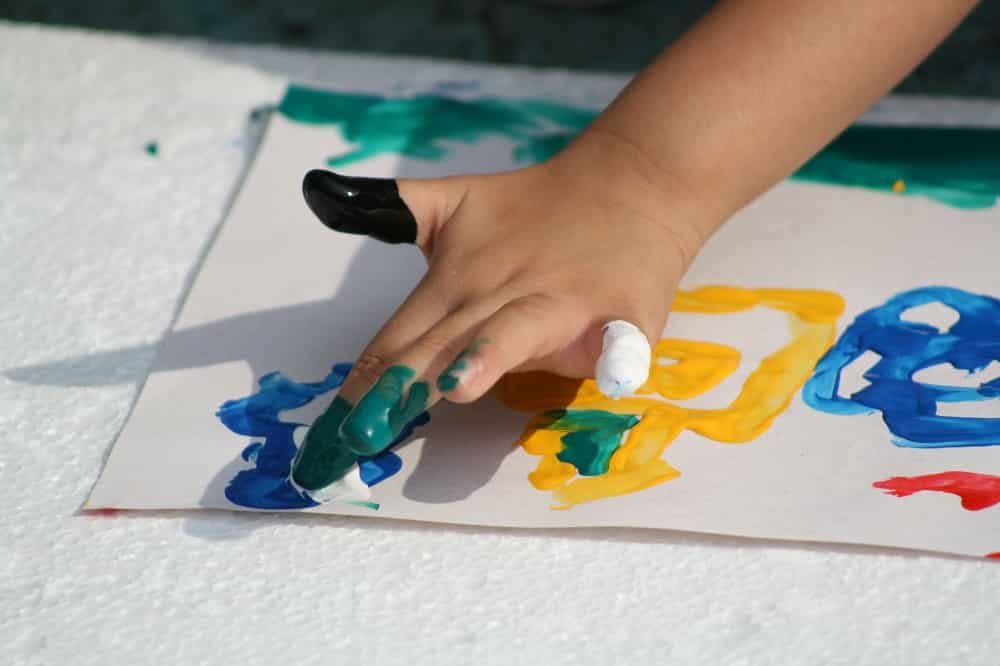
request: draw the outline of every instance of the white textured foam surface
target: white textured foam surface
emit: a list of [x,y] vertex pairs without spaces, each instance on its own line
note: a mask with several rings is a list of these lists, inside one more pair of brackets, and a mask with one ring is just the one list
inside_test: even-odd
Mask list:
[[[0,664],[546,664],[963,664],[996,664],[1000,658],[1000,567],[997,563],[865,549],[794,545],[642,531],[582,530],[539,532],[437,527],[374,520],[216,512],[85,517],[77,513],[123,420],[204,248],[224,211],[253,145],[248,109],[279,99],[286,77],[356,89],[428,89],[438,80],[488,80],[491,92],[535,94],[571,86],[581,101],[604,101],[622,82],[598,76],[568,82],[559,74],[516,74],[485,68],[134,39],[0,24],[0,445]],[[879,119],[999,123],[997,105],[889,100],[874,113]],[[160,142],[159,158],[142,151],[149,140]]]

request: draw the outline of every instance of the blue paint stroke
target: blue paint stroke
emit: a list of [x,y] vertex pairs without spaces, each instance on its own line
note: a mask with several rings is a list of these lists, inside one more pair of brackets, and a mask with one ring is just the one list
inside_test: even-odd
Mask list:
[[[812,377],[803,388],[803,399],[814,409],[838,415],[853,415],[880,412],[897,446],[912,448],[937,448],[1000,445],[1000,419],[937,416],[937,404],[943,402],[964,402],[1000,399],[1000,377],[973,388],[928,384],[913,381],[914,374],[925,368],[943,364],[974,374],[1000,358],[1000,299],[952,288],[936,286],[907,291],[860,315],[819,362]],[[938,302],[956,311],[960,317],[946,332],[928,324],[901,320],[901,316],[907,309]],[[840,376],[844,368],[869,350],[882,358],[863,375],[870,384],[846,398],[839,395]]]
[[[335,365],[324,380],[313,383],[301,383],[290,380],[279,372],[271,372],[258,380],[259,390],[250,396],[224,402],[215,414],[227,428],[236,434],[264,438],[247,446],[241,453],[243,460],[252,464],[252,468],[238,472],[225,489],[226,498],[238,506],[270,510],[309,508],[320,504],[307,494],[293,486],[290,481],[291,464],[297,452],[293,437],[294,430],[306,424],[280,420],[280,412],[301,407],[342,385],[352,366],[348,362]],[[400,457],[388,449],[375,456],[359,458],[360,477],[366,485],[373,486],[399,472],[403,466]],[[415,428],[429,423],[429,416],[425,411],[405,428],[391,446],[395,446],[409,437]],[[360,503],[378,509],[378,504]]]

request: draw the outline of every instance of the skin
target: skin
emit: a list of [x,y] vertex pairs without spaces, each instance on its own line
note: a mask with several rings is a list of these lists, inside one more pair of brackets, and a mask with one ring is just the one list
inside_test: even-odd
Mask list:
[[[398,181],[399,193],[418,221],[417,244],[429,262],[427,274],[363,352],[340,394],[356,406],[384,372],[397,365],[413,370],[412,380],[428,387],[427,406],[443,398],[462,404],[480,398],[505,372],[539,369],[570,377],[590,377],[600,350],[600,326],[617,318],[636,323],[651,340],[657,339],[665,324],[676,285],[706,240],[730,216],[799,167],[897,83],[949,33],[977,3],[967,0],[723,0],[643,71],[582,134],[554,158],[540,165],[496,175]],[[352,450],[369,450],[379,442],[364,441],[365,427],[343,434]],[[474,340],[478,342],[449,381],[438,384],[437,379]]]

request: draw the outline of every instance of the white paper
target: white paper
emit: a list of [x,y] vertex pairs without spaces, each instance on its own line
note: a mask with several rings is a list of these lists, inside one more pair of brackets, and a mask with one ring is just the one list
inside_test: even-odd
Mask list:
[[[514,446],[532,414],[510,410],[492,395],[471,406],[438,405],[410,441],[396,448],[403,470],[370,488],[378,509],[332,501],[303,511],[485,525],[530,527],[623,526],[676,529],[767,538],[875,544],[982,556],[1000,550],[1000,505],[974,510],[963,508],[955,494],[929,490],[898,498],[871,484],[889,479],[958,471],[1000,475],[1000,446],[919,449],[896,446],[880,414],[838,416],[807,406],[796,388],[789,404],[760,436],[743,444],[722,444],[687,429],[661,455],[681,476],[639,491],[556,510],[552,493],[534,488],[527,478],[540,459]],[[334,126],[297,123],[275,112],[253,167],[121,434],[87,506],[138,509],[220,508],[253,511],[229,500],[224,492],[238,472],[254,468],[240,453],[261,438],[236,435],[215,416],[222,403],[254,394],[259,378],[276,370],[295,382],[320,382],[336,363],[351,361],[419,279],[425,263],[417,250],[331,232],[314,219],[301,198],[302,174],[354,149]],[[912,289],[943,284],[973,294],[1000,296],[998,209],[968,211],[920,198],[834,186],[785,182],[736,216],[707,245],[681,284],[688,291],[705,285],[831,291],[847,304],[835,327],[838,338],[858,315]],[[722,343],[741,351],[739,368],[708,393],[681,403],[686,407],[719,408],[731,403],[759,362],[791,341],[788,314],[760,305],[736,314],[673,313],[664,337]],[[419,160],[386,153],[339,170],[353,176],[415,176],[504,170],[514,166],[511,141],[490,135],[477,142],[449,145],[445,159]],[[977,386],[1000,374],[996,363],[971,379],[947,366],[930,369],[918,378],[928,383]],[[1000,399],[942,404],[939,414],[1000,418]],[[308,424],[331,402],[335,390],[280,416],[283,421]],[[862,372],[879,357],[870,353],[843,371],[841,395],[863,387]],[[947,329],[948,309],[929,307],[913,313]]]

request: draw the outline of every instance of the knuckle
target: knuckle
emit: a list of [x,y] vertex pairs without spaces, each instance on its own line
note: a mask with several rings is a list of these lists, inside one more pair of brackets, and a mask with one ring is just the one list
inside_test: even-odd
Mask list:
[[438,331],[430,331],[422,336],[415,345],[420,353],[424,353],[432,356],[445,355],[457,355],[461,350],[459,347],[459,340],[453,337]]
[[351,375],[359,380],[363,381],[370,384],[375,382],[389,367],[389,362],[386,356],[372,351],[366,351],[356,361],[351,371]]
[[508,305],[521,320],[531,326],[531,347],[538,353],[550,351],[552,347],[556,342],[561,330],[572,324],[560,300],[552,296],[543,294],[537,294],[516,299]]
[[557,306],[557,302],[555,298],[544,294],[531,294],[533,295],[523,296],[511,301],[506,307],[519,316],[532,321],[540,321],[550,316]]

